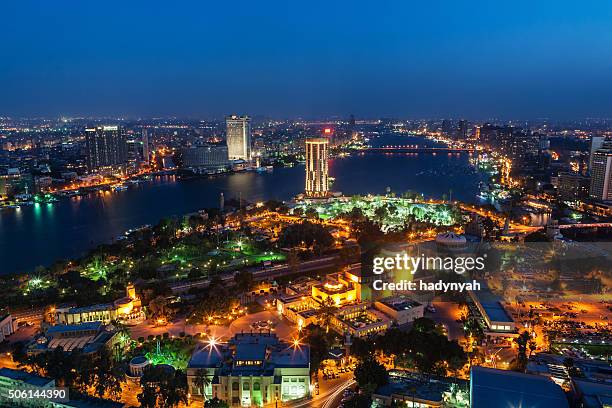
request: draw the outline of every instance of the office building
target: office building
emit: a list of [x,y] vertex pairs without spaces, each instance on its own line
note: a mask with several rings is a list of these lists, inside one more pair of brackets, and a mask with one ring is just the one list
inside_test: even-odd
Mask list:
[[589,160],[589,171],[592,171],[594,153],[598,150],[602,148],[605,140],[605,136],[592,136],[591,139],[590,151]]
[[589,196],[593,199],[601,201],[607,201],[612,200],[612,141],[605,141],[601,148],[596,150],[593,154],[592,160],[591,177]]
[[590,178],[578,173],[560,173],[558,177],[558,193],[560,198],[564,200],[580,200],[588,197],[590,180]]
[[460,140],[465,140],[467,139],[468,131],[468,124],[466,120],[460,120],[458,123],[458,129],[457,127],[459,141]]
[[183,149],[181,150],[183,163],[183,167],[196,168],[200,167],[207,168],[223,168],[229,165],[228,156],[228,150],[227,146],[219,145],[202,145]]
[[126,136],[121,127],[117,126],[98,126],[94,128],[88,128],[85,130],[86,138],[87,164],[89,172],[110,172],[118,170],[127,164],[128,156],[128,146]]
[[328,169],[328,154],[329,140],[325,138],[311,138],[306,140],[306,175],[305,192],[308,197],[326,197],[329,192]]
[[[197,349],[192,355],[187,368],[188,385],[191,398],[198,400],[216,398],[225,401],[232,406],[259,406],[277,403],[279,404],[309,396],[310,392],[310,350],[307,345],[287,343],[278,339],[274,333],[242,333],[236,335],[226,343],[220,344],[212,342]],[[197,377],[205,374],[211,381],[209,385],[203,389],[197,385]]]
[[150,152],[149,137],[148,130],[146,129],[142,129],[141,139],[142,145],[142,154],[143,164],[148,165],[150,161]]
[[226,138],[229,160],[243,160],[247,161],[251,160],[251,119],[247,116],[243,116],[231,115],[226,118]]

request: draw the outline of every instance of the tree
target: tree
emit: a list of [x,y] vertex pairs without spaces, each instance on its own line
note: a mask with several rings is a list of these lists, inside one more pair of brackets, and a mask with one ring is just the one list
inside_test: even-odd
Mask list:
[[338,308],[331,297],[327,297],[322,303],[317,311],[320,323],[320,324],[326,328],[326,332],[329,332],[329,326],[331,322],[335,315],[335,313]]
[[319,219],[319,215],[316,209],[312,207],[309,207],[305,212],[305,216],[309,219],[313,220],[317,220]]
[[169,372],[165,366],[148,366],[145,370],[141,380],[142,393],[138,395],[138,399],[142,407],[153,408],[158,404],[164,407],[172,408],[177,406],[182,403],[186,404],[188,399],[187,396],[187,378],[184,372],[180,370]]
[[576,376],[579,374],[578,370],[575,366],[574,361],[571,357],[568,357],[563,360],[563,364],[567,371],[569,376],[572,377]]
[[149,302],[149,310],[151,319],[153,320],[170,321],[175,311],[169,306],[169,300],[164,296],[159,296]]
[[253,277],[252,273],[246,270],[242,270],[235,275],[234,279],[236,283],[237,287],[241,292],[245,292],[250,290],[253,284]]
[[370,395],[362,394],[356,394],[351,398],[346,401],[343,405],[343,407],[348,408],[370,408],[372,404],[372,400]]
[[364,360],[371,356],[375,351],[373,343],[370,340],[358,337],[355,337],[352,342],[350,350],[351,354],[360,360]]
[[317,251],[320,253],[332,247],[334,241],[332,236],[329,232],[323,225],[304,220],[303,222],[289,225],[283,228],[279,237],[279,245],[282,247],[291,248],[301,246],[313,247]]
[[307,329],[306,343],[310,345],[310,368],[312,373],[317,373],[320,367],[322,361],[326,359],[329,351],[329,343],[325,335],[318,326],[310,325]]
[[515,369],[519,371],[524,371],[526,367],[527,363],[527,350],[528,344],[531,339],[530,335],[526,330],[514,340],[518,347],[518,351],[516,364]]
[[196,375],[194,381],[195,386],[201,389],[204,403],[205,403],[208,398],[207,399],[206,393],[206,389],[211,383],[211,379],[207,376],[207,371],[203,369],[200,369],[196,371]]
[[187,393],[188,387],[186,374],[180,370],[176,370],[173,376],[170,376],[167,382],[162,382],[160,388],[160,395],[166,406],[171,408],[179,405],[180,403],[187,404],[188,400]]
[[157,404],[157,393],[156,386],[151,383],[145,383],[141,385],[142,391],[137,396],[141,408],[156,408]]
[[355,379],[360,388],[368,395],[375,391],[379,387],[388,383],[389,378],[386,370],[384,366],[376,361],[371,355],[359,363],[355,369],[354,376],[355,374]]
[[229,407],[228,403],[215,397],[207,401],[206,402],[204,406],[207,408],[229,408]]
[[118,399],[120,396],[122,391],[121,384],[121,379],[123,376],[124,371],[117,365],[113,359],[110,351],[103,349],[96,361],[93,373],[93,382],[95,395],[102,398],[107,394],[111,396],[112,399]]
[[299,270],[299,261],[300,261],[297,253],[295,249],[291,249],[288,254],[287,257],[287,262],[289,266],[290,271],[294,274],[298,272]]

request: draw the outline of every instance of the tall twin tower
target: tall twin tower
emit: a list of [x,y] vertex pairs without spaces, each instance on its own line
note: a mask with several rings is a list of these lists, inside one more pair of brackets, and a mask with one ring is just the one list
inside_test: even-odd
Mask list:
[[328,164],[328,157],[329,139],[325,138],[308,138],[305,143],[306,149],[306,173],[305,190],[306,196],[314,198],[322,198],[329,195]]

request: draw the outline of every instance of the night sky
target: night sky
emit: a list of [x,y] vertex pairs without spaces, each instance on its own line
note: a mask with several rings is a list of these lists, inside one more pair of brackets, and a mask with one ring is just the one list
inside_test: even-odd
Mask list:
[[17,0],[0,2],[0,115],[86,116],[123,115],[135,117],[169,116],[213,118],[234,112],[275,117],[345,117],[352,112],[358,117],[396,116],[409,118],[464,117],[469,119],[504,118],[553,118],[612,117],[612,0],[502,1],[434,0],[368,1],[266,1],[88,1]]

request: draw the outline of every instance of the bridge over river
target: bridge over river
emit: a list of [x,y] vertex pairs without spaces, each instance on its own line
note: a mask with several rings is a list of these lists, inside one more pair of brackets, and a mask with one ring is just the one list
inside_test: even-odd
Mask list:
[[446,152],[451,153],[473,152],[477,149],[471,148],[441,147],[421,146],[416,144],[414,145],[385,145],[377,147],[369,147],[365,150],[369,151],[382,152],[434,152],[434,153],[438,152],[442,153]]

